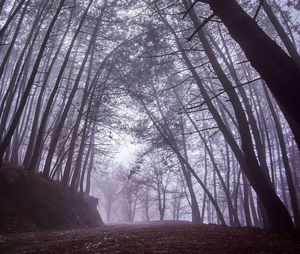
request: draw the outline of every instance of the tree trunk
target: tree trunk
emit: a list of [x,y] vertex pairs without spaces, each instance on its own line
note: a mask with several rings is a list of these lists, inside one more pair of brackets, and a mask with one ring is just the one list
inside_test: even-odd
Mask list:
[[[76,141],[77,135],[78,137],[77,133],[79,129],[81,119],[83,115],[85,106],[87,101],[89,97],[89,95],[95,84],[93,81],[90,85],[88,78],[90,78],[91,69],[92,65],[94,51],[94,47],[93,46],[95,42],[96,38],[96,35],[98,32],[104,11],[106,6],[105,5],[102,9],[101,13],[97,19],[97,22],[93,32],[92,37],[89,44],[87,52],[86,51],[87,57],[91,51],[91,53],[89,71],[88,70],[89,76],[88,74],[86,82],[86,86],[84,89],[83,95],[80,108],[78,114],[74,128],[70,144],[70,151],[68,155],[68,158],[64,172],[67,174],[71,169],[71,165],[73,157],[74,150],[74,146]],[[80,176],[80,169],[79,167],[75,167],[74,173],[71,182],[71,188],[75,188],[76,182],[79,180]],[[64,179],[65,175],[64,175],[63,179],[63,183],[67,185],[67,179]]]
[[266,82],[266,83],[279,103],[286,111],[297,123],[300,127],[299,107],[300,109],[300,85],[300,66],[292,59],[270,38],[263,31],[258,25],[240,6],[235,0],[225,0],[221,1],[217,0],[208,0],[206,1],[214,12],[222,21],[235,41],[239,44],[248,59],[252,65]]
[[[242,147],[243,155],[241,151],[237,152],[237,146],[232,137],[227,134],[225,136],[232,149],[236,154],[242,168],[252,186],[258,194],[263,204],[268,217],[270,228],[272,230],[280,230],[293,228],[293,224],[290,216],[286,208],[275,193],[269,180],[266,176],[266,174],[259,165],[257,161],[253,146],[248,122],[243,109],[237,96],[230,82],[219,65],[204,35],[203,30],[198,32],[204,48],[219,79],[230,99],[232,105],[234,109],[237,120],[242,141]],[[212,106],[208,96],[205,90],[201,85],[201,79],[193,68],[192,64],[189,63],[191,71],[193,72],[202,93],[207,105],[211,108],[211,112],[215,111]],[[213,114],[221,130],[223,129],[223,133],[227,132],[226,128],[221,120],[218,120],[218,113],[216,112]],[[187,56],[184,56],[186,62],[189,62]],[[230,0],[221,1],[228,3]]]
[[256,208],[254,202],[254,200],[252,190],[253,189],[249,188],[249,200],[251,211],[252,216],[255,228],[256,227],[262,226],[259,223],[257,215]]
[[[233,225],[237,226],[241,226],[236,212],[232,204],[232,203],[229,191],[221,174],[218,166],[215,160],[211,147],[208,146],[208,142],[201,133],[199,129],[184,106],[182,102],[179,97],[178,92],[177,94],[176,89],[173,89],[178,100],[178,101],[185,112],[185,113],[195,129],[199,136],[205,148],[205,152],[207,152],[213,165],[214,170],[217,174],[226,197],[230,215],[233,215],[234,219],[234,223],[231,223],[232,227]],[[184,131],[181,132],[184,133]]]
[[[44,93],[47,86],[50,75],[56,61],[59,55],[64,42],[69,30],[71,24],[72,16],[73,15],[71,15],[65,32],[58,46],[54,56],[52,58],[44,78],[42,84],[39,96],[37,102],[33,121],[29,141],[26,152],[23,164],[25,168],[29,167],[30,160],[32,156],[34,148],[34,144],[36,143],[36,139],[38,131],[38,126],[43,98]],[[49,58],[48,61],[50,61],[50,58],[51,54],[49,54]]]
[[1,15],[3,8],[5,4],[6,0],[1,0],[0,3],[0,15]]
[[5,55],[0,66],[0,81],[5,67],[5,66],[8,62],[13,48],[14,48],[16,40],[19,34],[20,28],[21,30],[21,25],[23,24],[23,20],[27,11],[27,10],[30,0],[28,0],[26,4],[25,5],[19,20],[16,28],[12,39],[9,44],[9,46],[6,51]]
[[[21,8],[25,1],[26,0],[21,0],[15,9],[12,13],[8,18],[5,23],[0,30],[0,41],[1,41],[4,34],[6,30],[11,22],[15,17]],[[27,1],[29,2],[31,0]]]
[[94,140],[95,138],[95,134],[96,122],[94,122],[92,129],[92,131],[90,139],[90,147],[91,151],[89,164],[86,179],[86,183],[85,194],[89,196],[91,183],[91,178],[94,161],[95,151],[95,144]]
[[36,75],[39,67],[50,36],[50,34],[52,30],[60,12],[64,4],[65,0],[61,0],[61,1],[55,14],[47,30],[46,34],[44,38],[34,65],[29,79],[27,83],[26,88],[21,99],[21,101],[17,111],[13,118],[11,126],[9,128],[7,133],[2,142],[0,146],[0,166],[2,166],[3,155],[4,155],[6,149],[10,143],[11,139],[18,124],[20,120],[22,114],[32,86],[33,86]]
[[[160,128],[148,109],[143,100],[141,100],[141,102],[147,114],[158,131],[164,140],[170,147],[180,160],[180,161],[184,163],[187,168],[195,178],[202,188],[203,190],[207,195],[209,199],[213,205],[220,220],[222,224],[222,225],[226,225],[226,223],[223,215],[217,202],[212,195],[208,189],[204,184],[203,182],[196,173],[195,171],[181,153],[176,144],[174,141],[174,137],[171,131],[168,129],[168,131],[171,136],[166,136],[164,132]],[[164,117],[161,110],[160,109],[160,114]],[[166,124],[166,128],[169,128],[168,127]]]
[[248,182],[245,176],[244,175],[242,176],[243,182],[243,186],[244,198],[243,202],[244,210],[246,221],[246,225],[249,227],[253,226],[252,225],[250,213],[249,202],[249,189]]
[[[181,163],[181,166],[182,170],[188,189],[190,193],[191,200],[192,216],[192,222],[197,223],[201,223],[201,219],[199,207],[197,199],[194,191],[192,182],[191,177],[191,173],[188,171],[183,163]],[[182,136],[184,155],[186,160],[188,160],[185,135],[183,134]],[[184,123],[182,117],[180,120],[180,126],[182,133],[184,133]]]
[[[17,90],[18,84],[19,84],[19,80],[23,73],[27,73],[28,66],[32,55],[33,48],[38,37],[41,24],[42,24],[43,18],[41,20],[41,15],[43,14],[47,4],[44,4],[38,11],[37,15],[33,22],[33,26],[32,26],[20,55],[19,56],[12,73],[11,78],[8,82],[7,80],[8,85],[7,89],[2,99],[0,107],[1,124],[0,125],[0,140],[4,134],[4,131],[7,123],[6,122],[13,101],[13,98]],[[5,82],[5,76],[6,72],[8,73],[7,69],[9,65],[6,65],[2,81]],[[23,59],[27,51],[28,51],[26,59]],[[23,60],[23,67],[21,68]]]
[[293,178],[288,156],[284,138],[280,122],[276,113],[269,94],[265,86],[264,89],[265,94],[274,122],[279,142],[283,164],[285,169],[286,177],[288,185],[289,193],[293,212],[294,216],[294,220],[296,228],[300,229],[300,218],[299,205],[297,196],[293,181]]
[[294,45],[290,39],[282,26],[273,12],[271,7],[267,2],[267,0],[263,0],[262,2],[262,6],[269,19],[273,25],[277,32],[284,45],[289,53],[289,54],[294,61],[300,66],[300,57]]
[[[64,58],[64,61],[57,76],[55,84],[48,100],[46,108],[43,114],[37,136],[33,154],[30,160],[29,164],[28,169],[33,170],[36,168],[37,164],[38,157],[40,153],[41,147],[41,138],[43,135],[50,112],[51,108],[62,78],[70,56],[72,50],[76,39],[85,19],[86,13],[88,9],[89,8],[87,8],[84,13],[77,28],[71,41],[66,54]],[[49,166],[49,170],[48,175],[50,171],[50,167]]]
[[[94,36],[93,36],[85,53],[84,59],[83,59],[78,72],[70,94],[69,95],[66,105],[61,116],[57,127],[54,131],[53,135],[51,139],[49,149],[44,168],[43,173],[44,177],[49,177],[49,176],[51,165],[52,160],[61,131],[63,127],[69,111],[73,100],[80,82],[82,74],[84,70],[91,48],[93,44]],[[90,0],[90,1],[83,15],[82,20],[84,20],[91,5],[93,0]],[[65,172],[62,181],[65,184],[67,184],[70,175]]]

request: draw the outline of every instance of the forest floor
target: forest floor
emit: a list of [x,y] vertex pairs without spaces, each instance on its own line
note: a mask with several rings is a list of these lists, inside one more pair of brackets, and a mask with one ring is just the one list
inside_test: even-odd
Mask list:
[[97,228],[89,229],[58,230],[3,234],[0,235],[0,253],[6,254],[13,253],[89,253],[97,254],[116,253],[173,253],[254,253],[300,253],[300,237],[299,233],[268,233],[258,229],[252,228],[243,228],[235,229],[230,227],[214,225],[198,225],[187,222],[164,221],[164,222],[131,223],[115,224],[106,224]]

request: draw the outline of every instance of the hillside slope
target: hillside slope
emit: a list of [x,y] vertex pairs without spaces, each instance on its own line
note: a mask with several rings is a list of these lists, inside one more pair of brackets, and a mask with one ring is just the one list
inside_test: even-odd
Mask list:
[[91,227],[103,224],[102,220],[97,210],[97,199],[89,196],[85,197],[72,191],[61,184],[44,178],[40,175],[26,170],[9,165],[0,170],[0,232],[16,232],[29,231],[43,229],[63,228],[70,227]]

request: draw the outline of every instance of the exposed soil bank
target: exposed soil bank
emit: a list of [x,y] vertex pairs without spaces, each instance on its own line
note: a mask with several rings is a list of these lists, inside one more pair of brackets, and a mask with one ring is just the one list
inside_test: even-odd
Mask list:
[[294,232],[277,234],[267,233],[259,229],[247,228],[234,229],[226,226],[208,225],[197,225],[187,222],[181,222],[169,221],[167,222],[157,222],[122,224],[107,224],[98,228],[88,229],[80,229],[64,231],[54,231],[30,233],[0,235],[0,253],[12,254],[19,253],[91,253],[95,254],[132,253],[144,254],[157,253],[172,253],[170,254],[184,253],[188,254],[195,253],[258,253],[262,254],[269,253],[300,253],[300,238],[298,234]]
[[73,192],[68,188],[59,183],[44,178],[40,175],[23,169],[14,167],[10,165],[6,165],[0,172],[0,232],[19,232],[41,230],[58,228],[77,227],[94,227],[103,224],[100,216],[97,210],[97,199],[91,197],[87,197]]

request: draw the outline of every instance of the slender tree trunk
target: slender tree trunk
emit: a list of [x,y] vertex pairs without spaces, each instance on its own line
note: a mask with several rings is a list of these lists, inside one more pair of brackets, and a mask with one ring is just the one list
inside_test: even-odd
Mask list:
[[290,39],[282,26],[273,12],[271,7],[267,2],[267,0],[263,0],[262,3],[263,8],[269,19],[273,25],[277,32],[284,45],[289,53],[289,54],[294,61],[300,66],[300,57],[294,45]]
[[[216,200],[215,200],[210,192],[196,173],[194,169],[191,166],[185,159],[183,155],[180,152],[177,146],[174,141],[174,137],[171,131],[169,130],[167,125],[165,126],[168,130],[169,135],[172,135],[171,137],[166,137],[164,133],[160,128],[151,114],[144,102],[144,101],[141,100],[142,105],[144,108],[147,114],[156,128],[163,138],[164,140],[170,147],[181,161],[185,164],[187,168],[192,174],[200,185],[205,193],[206,193],[209,199],[215,208],[218,216],[222,224],[222,225],[226,225],[223,215],[220,209]],[[164,115],[163,115],[161,110],[159,110],[163,118],[164,118]]]
[[[70,150],[64,172],[63,183],[67,184],[69,179],[66,178],[69,177],[71,168],[72,160],[73,160],[74,146],[76,141],[77,133],[79,129],[81,119],[83,115],[84,109],[90,93],[93,88],[93,83],[88,86],[89,82],[87,80],[82,99],[81,104],[74,128],[73,133],[70,144]],[[96,39],[95,40],[96,35],[98,32],[102,18],[102,15],[104,11],[105,7],[106,6],[104,6],[100,15],[97,19],[97,23],[94,29],[93,33],[88,49],[86,53],[86,57],[92,50],[91,54],[90,69],[92,65],[93,55],[94,51],[92,49]],[[79,167],[75,167],[75,168],[71,183],[71,188],[75,188],[75,184],[79,179],[80,173],[80,169]]]
[[10,143],[11,139],[18,124],[22,114],[32,86],[33,86],[36,75],[39,67],[50,36],[50,34],[58,17],[61,10],[64,4],[65,0],[61,0],[61,1],[53,18],[49,26],[41,46],[36,60],[24,92],[19,106],[17,111],[13,118],[11,126],[9,128],[7,133],[2,142],[0,146],[0,166],[2,166],[3,155],[4,155],[6,149]]
[[[81,78],[83,72],[91,49],[94,42],[94,36],[93,36],[90,41],[88,48],[83,59],[79,70],[74,83],[70,94],[69,95],[67,102],[60,119],[57,127],[54,131],[52,138],[50,142],[50,145],[43,172],[44,177],[49,177],[50,170],[53,156],[63,127],[65,122],[73,100],[78,88]],[[63,177],[62,181],[66,186],[69,179],[70,173],[65,171]],[[89,5],[88,5],[84,14],[83,19],[86,17],[87,13],[88,10],[91,5],[93,0],[90,0]]]
[[[14,89],[9,91],[8,99],[6,102],[3,112],[0,125],[0,137],[4,139],[6,133],[5,131],[11,123],[10,122],[10,117],[15,115],[22,95],[23,89],[22,89],[26,82],[27,76],[27,72],[29,72],[30,65],[30,61],[32,57],[32,51],[28,51],[28,56],[25,61],[22,67],[22,69],[17,77],[16,85],[15,85]],[[19,88],[17,90],[17,88],[18,83],[19,84]],[[14,99],[12,98],[17,97]]]
[[[204,149],[204,171],[205,169],[204,178],[204,184],[207,185],[208,168],[207,161],[207,149]],[[201,213],[202,215],[201,220],[202,218],[202,223],[204,223],[205,216],[206,204],[206,198],[207,196],[205,192],[204,191],[203,198],[202,209],[202,213]]]
[[[243,87],[242,88],[237,74],[233,66],[233,62],[232,62],[230,54],[225,41],[223,37],[221,32],[220,31],[220,36],[222,39],[223,44],[225,48],[229,62],[227,60],[218,45],[210,35],[209,36],[210,40],[218,51],[218,52],[222,58],[226,65],[234,81],[241,96],[243,103],[245,107],[246,111],[252,131],[255,142],[257,152],[259,161],[262,168],[265,172],[266,176],[269,178],[268,166],[266,160],[266,153],[261,139],[259,130],[248,98],[247,97],[246,93]],[[208,33],[207,31],[206,34]]]
[[[82,167],[82,172],[80,182],[80,193],[84,194],[84,182],[85,176],[87,169],[88,160],[90,156],[91,150],[91,144],[90,146],[89,144],[88,149],[86,153],[85,158],[83,165],[79,164],[78,160],[80,160],[80,164],[82,159],[83,158],[79,159],[79,157],[76,163],[76,166],[78,166]],[[87,138],[86,136],[85,139]]]
[[188,118],[192,124],[199,136],[201,140],[205,147],[205,149],[208,154],[213,165],[214,170],[217,174],[221,184],[223,190],[227,199],[227,203],[229,208],[229,213],[233,215],[234,217],[234,223],[232,223],[232,225],[241,226],[236,212],[233,207],[230,195],[223,178],[221,174],[218,166],[215,160],[211,147],[208,146],[208,141],[204,138],[199,129],[184,106],[182,102],[179,97],[178,92],[177,94],[176,89],[173,89],[178,101],[185,112]]
[[[34,147],[35,142],[36,144],[36,138],[38,131],[38,126],[43,99],[45,90],[47,86],[49,78],[55,63],[59,55],[60,51],[62,47],[69,30],[71,23],[72,17],[72,13],[67,26],[67,27],[63,36],[57,48],[56,52],[51,61],[48,68],[44,78],[43,81],[40,92],[37,102],[33,121],[28,145],[23,163],[24,167],[27,168],[29,167],[30,158],[31,158],[33,153]],[[49,54],[49,60],[50,62],[50,58],[51,54]]]
[[254,224],[254,226],[258,227],[261,226],[259,223],[258,219],[255,205],[253,196],[251,188],[249,190],[249,200],[251,211],[252,216]]
[[[87,106],[88,110],[87,110],[84,123],[82,136],[78,153],[74,168],[74,173],[72,178],[71,187],[73,184],[73,189],[76,184],[75,190],[76,189],[77,190],[79,185],[80,189],[80,192],[83,193],[83,186],[84,178],[86,170],[87,163],[87,159],[89,156],[90,150],[90,146],[88,149],[88,153],[83,169],[82,166],[82,160],[84,152],[84,150],[87,138],[88,130],[89,114],[92,104],[95,93],[95,89],[96,87],[94,83],[96,76],[94,78],[91,82],[90,80],[93,60],[94,48],[91,54],[90,63],[88,73],[86,81],[86,87],[84,91],[83,100],[81,104],[85,104],[87,99],[89,95],[87,94],[92,94],[89,98],[89,102]],[[83,110],[82,105],[78,116],[79,117],[81,118],[83,114]],[[79,177],[79,173],[75,173],[78,172],[82,171],[80,176]],[[75,128],[78,128],[75,126],[73,133],[74,135]],[[71,150],[73,147],[71,144],[70,146]],[[71,141],[74,138],[72,137]],[[92,88],[92,90],[89,89]]]
[[[199,208],[198,202],[194,191],[192,182],[191,177],[191,173],[187,170],[186,169],[184,164],[182,163],[181,162],[181,166],[186,183],[190,194],[191,199],[192,217],[192,222],[196,223],[200,223],[201,222],[201,218]],[[182,139],[184,154],[186,160],[188,161],[188,158],[186,144],[186,140],[184,135],[182,135]],[[183,134],[184,132],[184,125],[182,117],[180,120],[180,127]]]
[[149,212],[149,188],[150,187],[146,186],[146,190],[145,201],[145,211],[146,221],[150,221]]
[[23,21],[24,18],[27,11],[28,6],[30,2],[30,0],[28,0],[24,7],[17,25],[12,39],[9,44],[9,46],[6,51],[5,55],[0,66],[0,81],[2,76],[6,65],[8,62],[12,51],[15,45],[16,40],[19,34]]
[[[2,138],[4,130],[6,126],[7,119],[13,100],[13,98],[17,90],[19,82],[18,82],[20,78],[26,70],[28,64],[31,60],[32,53],[34,45],[38,37],[38,32],[43,21],[45,17],[41,18],[47,5],[45,3],[39,11],[36,17],[33,22],[33,25],[27,38],[21,53],[18,58],[13,70],[10,81],[8,81],[8,86],[4,96],[3,97],[1,102],[0,111],[1,120],[0,129],[0,137]],[[3,85],[5,82],[5,75],[8,71],[7,69],[9,65],[6,65],[4,72],[4,75],[2,79]],[[21,68],[24,56],[28,49],[27,56],[23,63],[23,67]]]
[[12,13],[8,18],[5,23],[0,30],[0,41],[1,41],[4,34],[9,25],[15,17],[20,10],[23,5],[25,1],[26,0],[21,0]]
[[[14,165],[18,165],[20,160],[19,159],[21,159],[23,155],[22,152],[22,147],[23,141],[28,129],[32,116],[31,112],[32,112],[34,98],[31,98],[31,100],[24,114],[23,113],[23,118],[21,121],[22,124],[19,127],[19,138],[17,139],[16,148],[16,152],[15,152],[18,156],[18,161],[19,162]],[[21,151],[21,153],[19,152],[17,151]]]
[[1,0],[0,3],[0,15],[1,15],[3,8],[5,4],[6,0]]
[[277,164],[278,172],[277,176],[279,175],[279,177],[277,177],[277,184],[278,188],[280,187],[282,200],[283,200],[284,204],[289,208],[289,204],[286,191],[286,184],[285,180],[283,176],[283,172],[282,168],[284,167],[282,160],[281,152],[280,148],[280,144],[277,136],[273,129],[272,131],[272,135],[274,142],[274,154],[276,150],[277,157],[276,160]]
[[[47,120],[49,116],[51,108],[62,78],[70,56],[72,50],[79,32],[83,24],[86,17],[87,12],[92,2],[92,0],[91,0],[84,13],[77,28],[70,44],[68,48],[68,50],[64,58],[64,61],[57,76],[55,84],[47,103],[47,105],[42,117],[36,140],[34,151],[28,167],[28,169],[34,170],[35,169],[37,164],[38,156],[40,154],[41,146],[41,138],[43,135],[44,131],[46,127]],[[45,175],[48,175],[50,171],[50,164],[49,167],[45,173]]]
[[248,182],[245,176],[244,175],[242,176],[243,180],[243,187],[244,197],[243,204],[244,210],[246,221],[246,225],[249,227],[253,226],[252,225],[250,212],[249,205],[249,189]]
[[264,89],[265,94],[274,122],[279,142],[280,146],[281,153],[284,166],[286,175],[291,203],[294,216],[294,220],[296,228],[300,228],[300,218],[299,205],[297,196],[293,181],[293,178],[289,161],[285,144],[285,142],[280,122],[276,113],[269,94],[265,86]]
[[[237,158],[249,181],[261,199],[268,217],[270,229],[277,230],[293,228],[293,224],[290,216],[287,210],[274,191],[270,182],[265,173],[259,165],[257,161],[252,142],[251,134],[249,128],[248,122],[243,109],[240,103],[239,99],[227,77],[225,75],[218,63],[204,35],[203,31],[198,31],[202,44],[218,77],[230,99],[231,103],[233,106],[239,127],[239,131],[241,136],[243,153],[248,156],[243,156],[241,152],[237,153]],[[223,122],[218,120],[218,114],[212,106],[208,96],[204,88],[200,86],[201,80],[198,76],[191,63],[189,63],[191,71],[194,72],[194,77],[197,78],[197,83],[206,102],[209,108],[211,108],[211,112],[214,112],[214,117],[218,124],[220,129],[227,132],[225,126],[223,126]],[[237,151],[236,145],[234,140],[231,140],[231,136],[226,134],[227,140],[233,151]],[[186,62],[189,62],[188,58],[184,56]],[[223,2],[227,2],[230,0],[226,0]],[[186,6],[187,10],[188,6]]]
[[236,184],[233,194],[234,192],[234,202],[235,210],[238,211],[238,196],[240,188],[240,180],[241,172],[239,169],[238,172],[236,176]]
[[95,150],[95,141],[94,143],[95,135],[95,128],[96,122],[94,122],[92,129],[91,137],[90,138],[90,142],[91,152],[89,164],[87,173],[86,182],[85,194],[88,195],[89,195],[90,192],[91,180],[92,171],[94,162]]
[[294,85],[300,83],[300,66],[283,51],[272,39],[268,37],[258,25],[240,6],[236,0],[225,0],[221,1],[217,0],[207,0],[208,3],[213,11],[222,21],[229,31],[230,34],[233,38],[241,47],[251,64],[258,72],[265,81],[268,86],[279,103],[292,118],[296,121],[298,126],[300,126],[300,119],[299,115],[300,101],[300,89],[300,85]]

